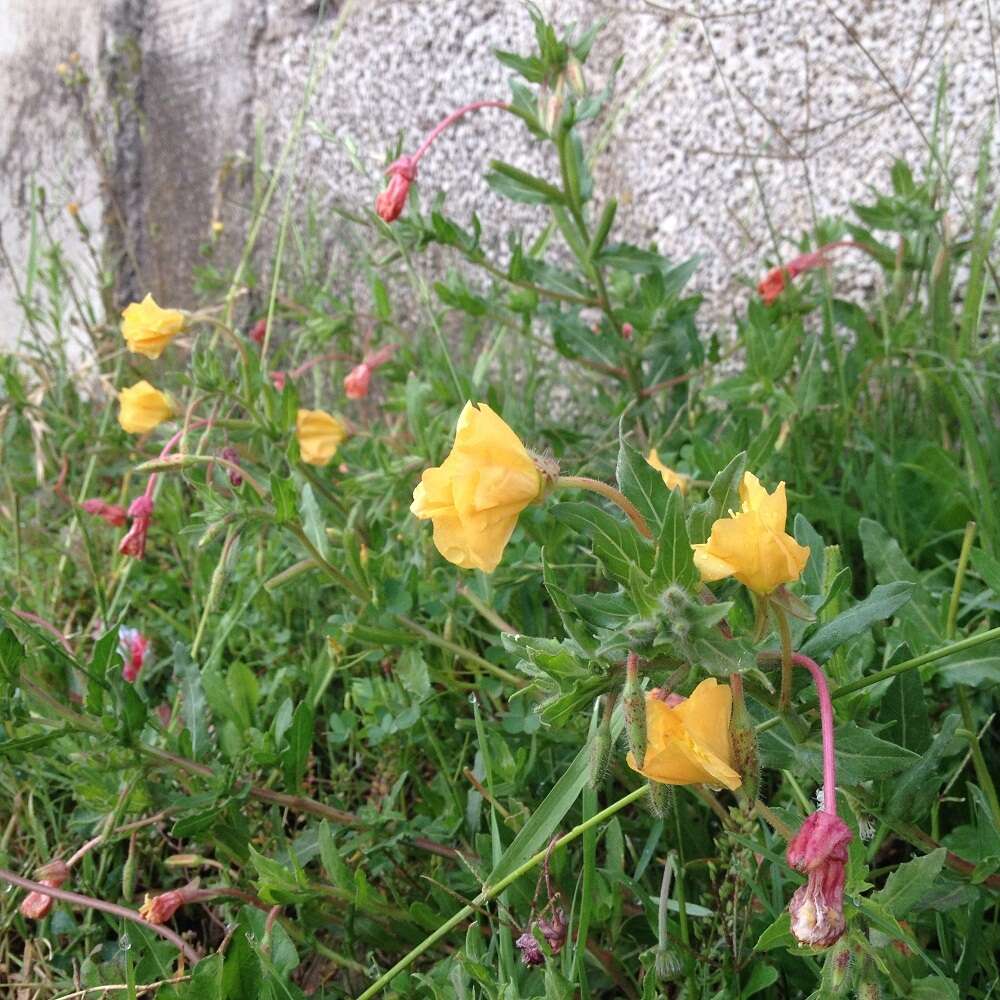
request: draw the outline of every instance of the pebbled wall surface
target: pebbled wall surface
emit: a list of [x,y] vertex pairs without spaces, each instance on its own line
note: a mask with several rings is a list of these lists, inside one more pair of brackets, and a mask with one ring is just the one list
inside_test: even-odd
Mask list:
[[[296,217],[314,212],[320,239],[332,250],[349,247],[359,234],[330,209],[372,204],[388,148],[399,138],[411,149],[438,119],[464,101],[507,96],[507,71],[491,56],[494,47],[522,50],[531,45],[531,20],[514,0],[355,0],[336,44],[329,44],[343,4],[298,0],[0,0],[0,345],[49,332],[44,319],[28,332],[17,305],[17,290],[30,282],[29,248],[46,233],[63,242],[67,259],[85,275],[92,265],[65,205],[76,201],[117,274],[105,299],[122,301],[146,288],[171,305],[191,305],[192,273],[207,245],[216,261],[233,261],[242,244],[253,194],[254,162],[273,168],[301,110],[312,59],[321,59],[291,168]],[[959,195],[951,204],[953,231],[963,231],[979,147],[999,103],[994,47],[1000,40],[989,0],[676,0],[550,0],[541,6],[561,23],[607,21],[587,68],[588,83],[602,87],[618,54],[624,54],[614,105],[599,136],[605,147],[595,169],[597,190],[620,198],[616,237],[656,245],[674,258],[704,257],[693,284],[707,295],[709,313],[722,323],[759,277],[763,259],[789,255],[814,218],[844,210],[873,185],[885,189],[892,160],[902,156],[918,171],[928,160],[936,96],[943,72],[949,81],[941,148]],[[493,156],[551,176],[553,167],[502,111],[483,111],[451,130],[420,165],[423,196],[442,190],[459,221],[476,209],[492,246],[502,255],[504,230],[535,214],[497,199],[481,180]],[[76,105],[54,70],[74,50],[92,77],[97,135],[88,137]],[[844,263],[836,275],[858,289],[872,280],[864,261]],[[264,250],[275,234],[281,191],[262,234]]]

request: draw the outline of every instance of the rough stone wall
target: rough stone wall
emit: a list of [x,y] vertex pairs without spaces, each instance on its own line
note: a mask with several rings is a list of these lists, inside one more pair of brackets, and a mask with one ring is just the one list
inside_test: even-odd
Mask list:
[[[893,158],[904,157],[916,168],[926,164],[939,74],[947,69],[950,87],[942,150],[966,206],[978,149],[998,99],[988,6],[980,0],[694,0],[682,10],[682,0],[551,0],[542,6],[560,22],[608,21],[587,71],[591,84],[603,86],[615,56],[626,53],[595,179],[599,191],[619,196],[618,235],[639,242],[654,241],[672,257],[704,256],[695,280],[720,318],[749,291],[765,256],[787,255],[815,217],[841,212],[875,184],[884,190]],[[216,219],[225,225],[213,252],[231,260],[241,246],[251,201],[249,178],[259,129],[265,166],[273,166],[301,104],[312,55],[324,49],[342,5],[293,0],[76,0],[69,14],[58,0],[0,0],[0,38],[0,158],[0,218],[6,250],[16,268],[24,265],[27,195],[32,177],[46,179],[53,230],[73,236],[57,200],[79,200],[95,225],[105,224],[106,199],[52,67],[72,48],[111,77],[109,107],[137,106],[136,119],[112,113],[109,137],[114,189],[126,217],[138,273],[122,275],[120,293],[147,288],[174,304],[191,302],[191,271]],[[357,0],[317,82],[291,176],[300,207],[311,201],[333,245],[358,238],[329,208],[372,204],[387,147],[401,134],[408,149],[441,117],[463,101],[507,95],[507,72],[492,56],[493,47],[523,49],[531,44],[531,21],[514,0]],[[499,250],[504,230],[536,214],[497,199],[481,179],[495,155],[544,174],[554,171],[515,124],[499,111],[484,111],[451,130],[420,166],[424,195],[446,190],[451,212],[462,220],[475,208]],[[9,275],[0,276],[0,334],[7,342],[20,328]],[[869,267],[863,261],[843,266],[843,280],[866,283]],[[123,51],[138,55],[134,74],[122,73]],[[953,201],[954,231],[963,229],[962,203]],[[365,170],[357,171],[344,144],[354,146]]]

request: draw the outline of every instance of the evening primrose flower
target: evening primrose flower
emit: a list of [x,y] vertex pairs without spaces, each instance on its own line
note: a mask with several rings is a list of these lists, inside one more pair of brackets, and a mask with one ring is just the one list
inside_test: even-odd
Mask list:
[[164,309],[157,305],[151,294],[147,294],[141,303],[132,303],[123,311],[121,329],[128,346],[129,351],[141,354],[151,359],[158,359],[166,347],[185,327],[185,313],[175,309]]
[[657,449],[651,449],[646,459],[647,463],[653,468],[660,473],[664,483],[669,490],[678,489],[682,495],[687,493],[690,483],[690,477],[682,473],[679,473],[662,463],[658,456]]
[[339,446],[347,436],[347,430],[343,423],[323,410],[298,409],[296,424],[296,433],[302,460],[310,465],[325,466],[331,461]]
[[741,511],[715,521],[708,542],[692,545],[695,565],[705,583],[732,576],[760,596],[769,594],[781,585],[798,579],[808,560],[810,551],[785,532],[787,505],[784,481],[770,495],[753,474],[746,472],[740,485]]
[[145,379],[132,386],[121,390],[118,395],[120,407],[118,419],[121,426],[127,433],[145,433],[154,429],[157,425],[173,416],[174,408],[168,396],[154,387]]
[[414,492],[410,511],[419,518],[432,520],[434,544],[445,559],[463,568],[475,568],[491,573],[498,564],[520,514],[528,505],[540,499],[544,492],[544,479],[535,462],[512,429],[487,405],[467,402],[460,416],[452,450],[441,466],[425,470]]
[[630,752],[627,758],[630,767],[653,781],[669,785],[704,784],[736,790],[743,782],[735,768],[729,734],[732,699],[730,688],[717,682],[715,678],[707,678],[699,684],[688,698],[672,706],[651,691],[646,698],[647,746],[642,767],[637,766],[634,755]]

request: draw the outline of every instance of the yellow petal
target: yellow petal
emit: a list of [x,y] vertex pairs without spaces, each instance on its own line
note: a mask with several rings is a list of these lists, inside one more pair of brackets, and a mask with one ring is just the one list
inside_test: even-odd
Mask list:
[[339,445],[347,436],[346,428],[339,420],[322,410],[313,410],[299,409],[297,413],[296,434],[302,461],[317,466],[325,466],[331,461]]
[[684,474],[675,471],[661,462],[656,449],[651,449],[646,459],[647,463],[659,472],[664,483],[669,490],[678,489],[682,495],[686,494],[690,484],[690,477]]
[[157,305],[151,294],[147,294],[141,303],[132,303],[123,311],[121,329],[129,350],[152,359],[158,359],[165,348],[175,336],[183,330],[185,323],[185,316],[180,310],[164,309]]
[[118,419],[121,427],[128,433],[147,433],[173,415],[173,407],[169,398],[145,380],[141,380],[133,386],[120,390],[118,397],[120,405]]

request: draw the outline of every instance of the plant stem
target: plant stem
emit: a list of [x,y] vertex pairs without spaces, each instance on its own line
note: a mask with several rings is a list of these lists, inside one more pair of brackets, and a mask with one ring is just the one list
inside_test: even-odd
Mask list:
[[80,906],[101,911],[138,924],[172,943],[193,966],[200,960],[201,955],[177,934],[167,927],[150,923],[140,916],[137,911],[96,898],[49,886],[22,877],[0,867],[0,879],[24,889]]
[[538,852],[508,875],[494,884],[484,887],[476,897],[439,927],[373,983],[356,1000],[369,1000],[388,985],[400,973],[406,970],[419,956],[484,905],[492,900],[522,876],[543,862],[551,852],[576,840],[591,828],[603,822],[646,794],[647,786],[643,785],[575,827],[562,837]]
[[972,759],[977,778],[990,808],[994,825],[1000,830],[1000,799],[998,799],[997,791],[981,748],[965,687],[960,685],[958,689],[959,704],[965,728],[968,732],[968,740]]
[[792,686],[792,665],[793,659],[791,634],[788,621],[783,609],[772,603],[771,606],[778,629],[781,646],[781,660],[782,668],[780,694],[778,708],[779,713],[784,714],[788,712],[791,704]]
[[652,539],[652,533],[646,521],[636,508],[618,489],[598,480],[589,477],[573,476],[559,476],[554,483],[555,488],[575,488],[587,490],[597,493],[612,501],[626,514],[638,532],[646,539]]
[[836,816],[836,766],[834,740],[834,721],[832,703],[826,676],[820,667],[809,657],[796,653],[791,656],[792,663],[808,670],[812,677],[819,701],[821,724],[823,759],[824,811]]
[[954,639],[962,589],[977,525],[975,521],[969,521],[965,528],[951,596],[949,605],[945,635],[946,639]]

